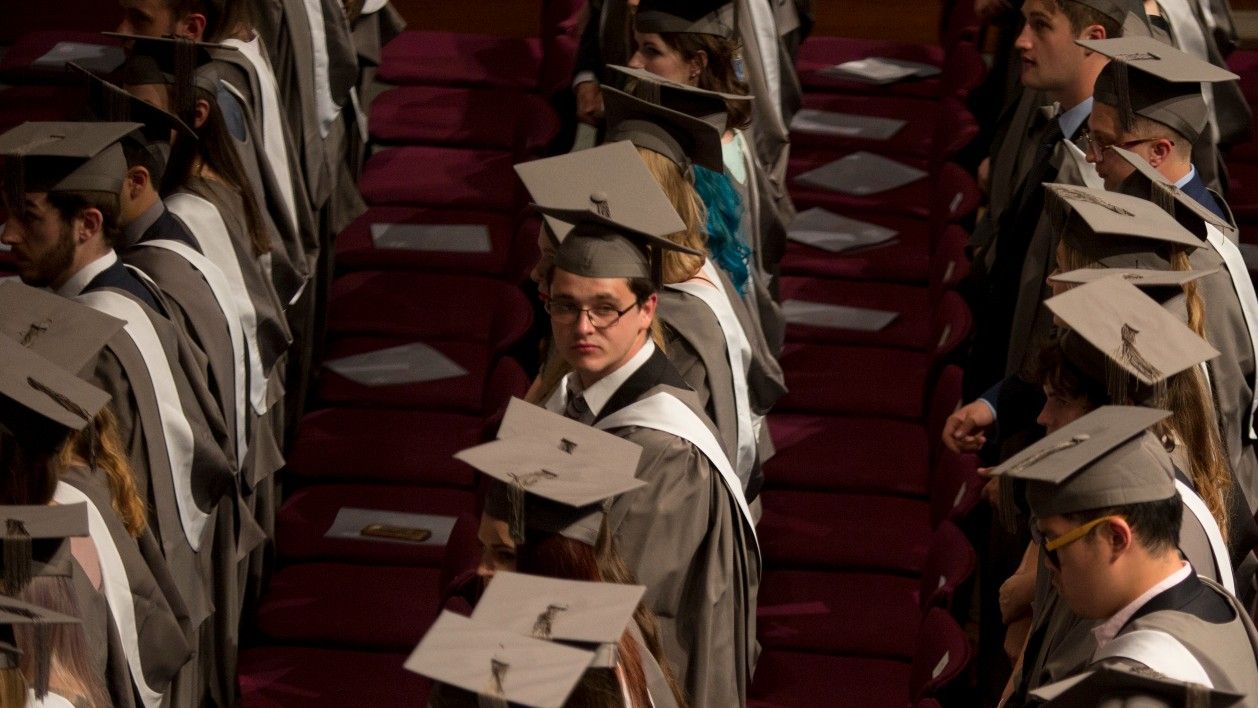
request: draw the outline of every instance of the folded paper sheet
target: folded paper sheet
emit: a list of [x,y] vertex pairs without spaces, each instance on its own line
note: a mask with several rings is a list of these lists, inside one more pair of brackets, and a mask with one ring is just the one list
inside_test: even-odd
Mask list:
[[889,241],[900,233],[894,229],[842,216],[820,207],[815,207],[799,213],[792,223],[787,234],[789,239],[827,251],[836,253],[851,249],[875,246]]
[[45,69],[64,70],[67,63],[73,62],[94,73],[101,74],[110,73],[119,67],[126,58],[122,47],[64,41],[58,43],[48,52],[32,62],[32,67]]
[[433,348],[420,342],[345,357],[326,362],[327,368],[364,386],[380,386],[427,382],[467,375],[468,371]]
[[871,332],[880,331],[897,318],[899,313],[890,311],[794,300],[787,300],[782,303],[783,314],[788,323],[800,325]]
[[491,241],[488,226],[476,224],[414,224],[372,223],[371,228],[373,243],[377,249],[389,249],[434,252],[463,253],[487,253],[491,251]]
[[877,84],[886,84],[910,78],[927,78],[942,73],[939,67],[927,64],[883,57],[868,57],[864,59],[851,61],[823,69],[818,73],[836,78],[852,79]]
[[364,528],[372,524],[409,528],[422,528],[432,532],[429,537],[417,545],[446,546],[456,521],[455,517],[345,507],[340,509],[332,525],[324,535],[329,538],[347,538],[375,542],[415,545],[416,542],[377,536],[365,536],[361,533]]
[[855,195],[871,195],[905,186],[926,177],[927,172],[894,160],[864,151],[859,151],[799,175],[794,180],[802,185]]
[[906,125],[907,121],[891,118],[826,111],[806,108],[796,113],[790,125],[791,130],[812,134],[873,140],[888,140]]

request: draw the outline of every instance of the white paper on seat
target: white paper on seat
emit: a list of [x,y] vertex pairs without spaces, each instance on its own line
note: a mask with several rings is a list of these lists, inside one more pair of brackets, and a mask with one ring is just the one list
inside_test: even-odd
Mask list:
[[795,182],[808,186],[857,195],[869,195],[901,187],[926,177],[927,172],[908,165],[873,153],[858,151],[822,166],[800,174],[795,178]]
[[370,226],[374,246],[379,249],[390,249],[431,252],[470,253],[487,253],[491,251],[491,240],[488,226],[480,224],[416,224],[374,223]]
[[[324,535],[329,538],[347,538],[375,542],[410,545],[443,546],[447,544],[456,520],[454,516],[430,515],[367,509],[347,507],[343,507],[339,511],[332,525]],[[428,529],[432,535],[423,542],[418,542],[362,535],[362,529],[372,524]]]
[[67,62],[74,62],[94,73],[110,73],[120,66],[126,58],[122,47],[63,41],[56,44],[50,51],[33,61],[31,67],[62,70]]
[[900,233],[894,229],[842,216],[820,207],[815,207],[799,213],[791,224],[787,235],[789,239],[835,253],[851,249],[878,245],[889,241]]
[[880,331],[897,318],[900,313],[889,311],[812,302],[797,300],[787,300],[782,303],[782,312],[788,323],[801,325],[871,332]]
[[417,342],[328,361],[325,365],[334,372],[365,386],[377,386],[424,382],[459,377],[469,373],[459,365],[425,343]]
[[868,57],[864,59],[851,61],[822,69],[819,73],[828,76],[855,80],[878,84],[888,84],[908,78],[926,78],[940,74],[942,69],[934,65],[883,57]]
[[812,134],[875,140],[888,140],[906,125],[907,121],[899,119],[827,111],[805,108],[796,113],[790,125],[791,130]]

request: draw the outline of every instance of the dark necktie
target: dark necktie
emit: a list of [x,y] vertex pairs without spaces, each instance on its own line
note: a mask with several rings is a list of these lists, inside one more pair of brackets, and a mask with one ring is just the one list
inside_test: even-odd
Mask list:
[[570,392],[565,407],[564,416],[583,423],[589,425],[593,423],[594,417],[591,410],[581,394],[574,394]]

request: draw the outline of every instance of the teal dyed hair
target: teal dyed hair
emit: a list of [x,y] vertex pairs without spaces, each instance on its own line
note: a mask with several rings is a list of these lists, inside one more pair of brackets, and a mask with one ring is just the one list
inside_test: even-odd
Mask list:
[[694,165],[695,189],[706,209],[706,228],[709,254],[718,266],[728,274],[740,294],[745,293],[749,274],[749,262],[753,252],[750,246],[741,240],[739,234],[743,208],[740,198],[727,175]]

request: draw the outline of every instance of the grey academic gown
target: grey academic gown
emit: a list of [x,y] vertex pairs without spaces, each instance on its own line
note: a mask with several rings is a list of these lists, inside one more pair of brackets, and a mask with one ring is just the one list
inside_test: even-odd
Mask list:
[[1042,92],[1023,88],[1018,101],[1004,117],[1007,121],[1003,128],[1004,139],[993,143],[990,159],[990,183],[987,208],[978,220],[971,236],[970,246],[990,251],[997,237],[997,228],[1003,213],[1010,203],[1033,164],[1037,149],[1037,141],[1028,139],[1037,114],[1048,101]]
[[744,297],[771,352],[776,356],[780,353],[785,337],[785,319],[780,307],[771,295],[771,276],[785,251],[786,228],[794,217],[794,207],[789,202],[783,203],[774,200],[767,176],[750,147],[744,134],[742,161],[746,182],[739,182],[727,166],[726,174],[738,195],[743,208],[740,229],[748,244],[753,250],[753,258],[749,266],[751,277]]
[[[636,476],[648,485],[615,499],[606,517],[622,556],[638,582],[649,588],[643,601],[654,611],[660,621],[661,639],[674,673],[696,706],[744,705],[759,648],[755,636],[755,603],[760,577],[760,553],[749,521],[744,518],[730,489],[707,456],[688,440],[653,428],[633,426],[603,428],[644,448]],[[659,350],[618,389],[596,420],[595,428],[627,408],[660,393],[676,397],[701,420],[705,417],[697,398]],[[563,412],[567,395],[566,379],[547,404],[549,410]],[[716,436],[711,422],[704,421],[711,435]]]

